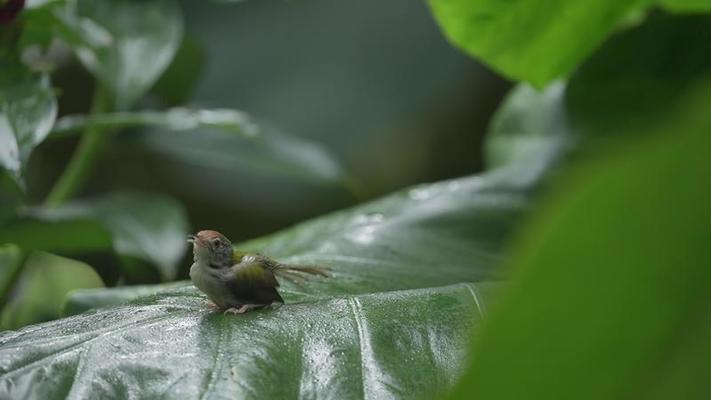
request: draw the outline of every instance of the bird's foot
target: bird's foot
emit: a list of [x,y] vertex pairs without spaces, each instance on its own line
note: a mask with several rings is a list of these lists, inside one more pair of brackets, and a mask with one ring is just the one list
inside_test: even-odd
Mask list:
[[243,314],[252,310],[262,307],[262,305],[250,304],[246,304],[236,308],[232,307],[224,311],[225,314]]

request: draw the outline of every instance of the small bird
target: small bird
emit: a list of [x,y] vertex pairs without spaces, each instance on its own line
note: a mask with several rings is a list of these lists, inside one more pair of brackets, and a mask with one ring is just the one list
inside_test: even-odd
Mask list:
[[241,314],[252,310],[270,305],[275,302],[284,304],[284,301],[276,289],[279,285],[277,277],[293,281],[305,279],[298,273],[305,273],[327,277],[328,275],[322,268],[284,264],[260,254],[234,250],[230,241],[221,233],[211,230],[203,230],[194,235],[189,235],[188,240],[193,246],[193,263],[190,269],[190,277],[195,286],[207,295],[216,308],[222,309],[227,313]]

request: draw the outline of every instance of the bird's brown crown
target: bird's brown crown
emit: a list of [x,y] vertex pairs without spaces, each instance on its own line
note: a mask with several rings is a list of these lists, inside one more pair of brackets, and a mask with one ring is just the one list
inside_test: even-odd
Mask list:
[[226,241],[226,237],[220,233],[216,231],[212,230],[203,230],[198,232],[196,236],[202,239],[207,240],[213,239],[216,238],[225,239]]

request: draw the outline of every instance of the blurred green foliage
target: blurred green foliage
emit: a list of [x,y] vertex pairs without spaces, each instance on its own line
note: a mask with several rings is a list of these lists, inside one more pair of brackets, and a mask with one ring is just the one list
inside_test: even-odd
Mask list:
[[682,115],[672,117],[652,132],[658,136],[641,144],[628,143],[611,151],[611,155],[574,169],[560,182],[561,192],[549,199],[543,211],[525,231],[526,240],[515,251],[510,266],[515,269],[511,286],[475,346],[472,366],[458,393],[461,398],[543,399],[668,398],[702,399],[711,394],[711,386],[703,373],[704,363],[690,354],[698,350],[700,358],[710,355],[708,342],[711,276],[707,267],[711,261],[711,252],[706,242],[711,232],[711,187],[702,184],[711,174],[708,151],[711,146],[708,130],[711,120],[704,110],[709,101],[707,89],[686,101]]
[[[678,0],[513,2],[430,0],[432,13],[451,42],[517,83],[492,116],[483,146],[473,133],[489,118],[486,103],[496,103],[504,84],[486,73],[465,74],[460,60],[448,57],[419,24],[384,24],[372,16],[389,13],[417,21],[424,9],[384,5],[363,20],[345,3],[211,5],[165,0],[57,0],[33,2],[0,32],[0,262],[0,327],[9,330],[64,314],[77,316],[0,334],[0,394],[38,398],[117,396],[139,389],[144,396],[170,393],[175,397],[392,397],[435,396],[457,385],[453,397],[512,398],[707,398],[711,392],[704,375],[709,327],[709,254],[703,242],[709,235],[708,148],[711,51],[711,2]],[[438,165],[452,164],[449,176],[486,165],[483,173],[413,187],[240,245],[288,261],[329,266],[332,278],[282,287],[288,305],[233,318],[209,312],[199,291],[175,280],[185,275],[185,238],[191,222],[212,223],[237,237],[270,232],[297,209],[322,211],[370,197],[397,181],[403,187],[428,156]],[[327,56],[314,63],[304,51],[316,40],[325,45]],[[294,136],[275,127],[266,109],[297,132],[314,128],[316,133]],[[323,11],[361,23],[333,25]],[[252,15],[284,22],[261,28]],[[228,52],[254,51],[235,64]],[[465,133],[450,147],[443,146],[458,128]],[[387,68],[366,61],[370,56],[396,64]],[[226,107],[245,104],[258,117]],[[355,174],[343,164],[350,157],[358,160]],[[302,17],[327,22],[301,25]],[[419,179],[441,175],[434,168]],[[355,177],[381,175],[364,183]],[[296,46],[299,33],[309,46]],[[474,334],[469,358],[466,342]]]

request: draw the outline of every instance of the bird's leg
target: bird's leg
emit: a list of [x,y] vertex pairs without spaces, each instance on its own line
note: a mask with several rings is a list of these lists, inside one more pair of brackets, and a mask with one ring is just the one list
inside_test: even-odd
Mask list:
[[224,311],[225,314],[243,314],[252,310],[262,307],[264,305],[250,304],[244,304],[237,308],[232,307]]

